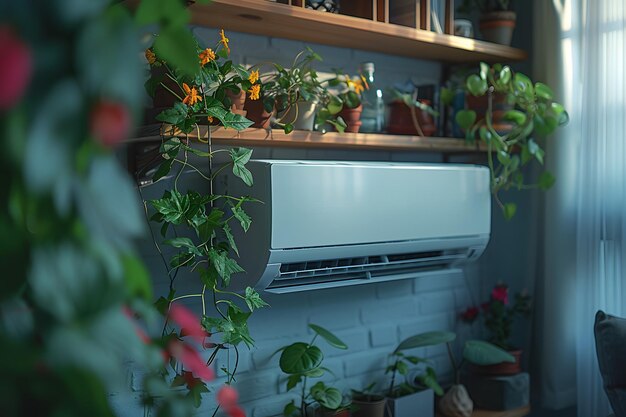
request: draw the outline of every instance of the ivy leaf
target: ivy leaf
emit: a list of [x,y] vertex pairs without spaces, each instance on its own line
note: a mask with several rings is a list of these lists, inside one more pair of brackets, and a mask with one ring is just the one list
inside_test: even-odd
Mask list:
[[180,253],[173,256],[170,261],[170,266],[173,268],[177,268],[182,266],[189,265],[194,258],[194,256],[192,253],[184,252],[185,253]]
[[199,268],[199,274],[201,282],[209,288],[212,289],[217,286],[218,274],[214,267],[210,267],[208,268]]
[[225,287],[229,286],[232,273],[244,272],[243,268],[237,264],[237,262],[229,257],[226,251],[219,251],[215,248],[211,248],[208,253],[209,259],[219,275],[222,279],[223,285]]
[[247,232],[251,224],[252,220],[242,208],[238,205],[231,207],[231,209],[234,217],[240,222],[241,226],[245,232]]
[[409,369],[408,368],[407,364],[405,362],[399,361],[397,364],[397,368],[398,372],[402,375],[406,375],[407,374]]
[[177,125],[183,122],[187,117],[188,110],[187,106],[180,102],[176,102],[173,107],[165,110],[158,114],[155,118],[159,121],[172,124]]
[[283,415],[286,417],[290,417],[295,413],[296,413],[298,409],[297,408],[294,402],[294,400],[293,400],[285,406],[283,411]]
[[213,232],[216,228],[220,226],[220,222],[224,214],[224,212],[216,208],[211,210],[208,216],[204,218],[202,223],[198,227],[198,235],[200,239],[205,242],[209,240]]
[[481,96],[485,94],[488,88],[488,85],[486,80],[475,74],[472,74],[467,78],[466,85],[467,88],[470,93],[475,96]]
[[253,183],[252,174],[244,165],[249,161],[252,154],[252,150],[244,148],[234,148],[230,150],[230,155],[233,162],[233,174],[238,177],[241,178],[244,183],[250,187]]
[[228,224],[224,224],[223,229],[230,246],[235,253],[239,256],[239,254],[234,237],[232,233],[232,230]]
[[180,194],[177,190],[165,191],[163,198],[151,201],[152,206],[157,210],[157,212],[163,215],[163,220],[169,223],[180,224],[184,221],[184,216],[190,206],[190,200],[188,196]]
[[152,177],[152,182],[156,182],[160,179],[166,176],[171,170],[172,165],[174,161],[173,159],[167,159],[161,163],[159,167]]
[[207,97],[206,110],[207,114],[216,118],[221,121],[224,127],[231,128],[240,131],[246,129],[254,123],[239,114],[235,114],[224,108],[222,103],[210,97]]
[[167,245],[172,246],[176,248],[182,248],[187,249],[187,253],[192,253],[199,256],[203,255],[193,242],[192,240],[186,237],[176,237],[178,238],[168,239],[162,242]]
[[545,191],[551,188],[554,184],[556,180],[556,179],[550,172],[546,171],[544,171],[540,176],[538,182],[540,189]]
[[245,292],[245,301],[247,305],[251,312],[257,309],[264,307],[269,305],[263,300],[262,300],[258,292],[250,287],[246,287]]
[[517,207],[516,204],[512,203],[508,203],[503,206],[503,213],[506,220],[510,220],[511,219],[515,216]]
[[243,341],[249,348],[254,345],[254,341],[251,337],[248,330],[247,321],[251,313],[244,312],[232,304],[228,309],[228,320],[232,323],[233,329],[225,338],[225,342],[236,345]]

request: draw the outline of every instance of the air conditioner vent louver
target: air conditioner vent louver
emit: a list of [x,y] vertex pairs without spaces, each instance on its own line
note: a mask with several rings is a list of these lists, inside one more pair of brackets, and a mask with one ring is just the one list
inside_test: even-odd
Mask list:
[[412,272],[443,268],[467,257],[468,249],[460,249],[456,250],[432,251],[377,256],[331,259],[292,263],[286,263],[281,265],[279,274],[268,288],[279,288],[298,285],[360,279],[362,280],[394,273]]

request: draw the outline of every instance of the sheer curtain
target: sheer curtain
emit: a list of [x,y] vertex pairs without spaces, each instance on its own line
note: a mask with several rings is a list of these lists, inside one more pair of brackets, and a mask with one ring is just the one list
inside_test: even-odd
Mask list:
[[[557,189],[547,195],[545,218],[545,258],[543,276],[544,304],[556,299],[555,305],[545,308],[544,317],[554,315],[545,322],[543,334],[551,334],[542,345],[542,398],[545,405],[573,402],[569,398],[574,391],[580,417],[607,416],[609,408],[598,370],[593,333],[594,312],[600,308],[611,314],[626,316],[626,295],[622,289],[626,282],[626,223],[626,84],[624,80],[626,63],[626,0],[535,0],[538,23],[535,33],[537,50],[534,56],[539,74],[555,80],[570,112],[571,124],[551,146],[552,159],[548,162],[558,178]],[[552,360],[556,360],[557,366],[547,370]],[[569,380],[558,375],[570,376],[574,372],[575,378]],[[558,62],[550,65],[555,56]],[[562,360],[567,357],[568,367]]]

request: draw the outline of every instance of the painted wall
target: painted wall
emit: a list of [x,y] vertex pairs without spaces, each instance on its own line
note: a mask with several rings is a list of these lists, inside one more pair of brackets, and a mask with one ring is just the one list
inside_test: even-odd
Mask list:
[[[511,222],[505,223],[494,206],[493,237],[486,253],[480,261],[461,272],[456,272],[433,279],[420,278],[402,281],[295,294],[264,296],[272,307],[255,313],[250,322],[250,331],[257,344],[253,350],[242,349],[237,384],[243,406],[251,417],[267,417],[281,414],[284,406],[295,394],[286,392],[285,381],[278,369],[278,355],[271,357],[278,347],[312,337],[306,324],[315,323],[331,329],[350,346],[348,351],[338,351],[320,342],[327,357],[325,365],[334,371],[322,378],[328,382],[335,381],[342,389],[361,388],[373,381],[382,381],[387,355],[403,338],[416,333],[432,330],[451,330],[459,332],[465,338],[470,335],[470,329],[456,323],[458,312],[484,298],[494,281],[503,280],[523,288],[533,266],[527,262],[534,237],[531,232],[532,202],[524,195],[512,195],[521,205],[522,213]],[[310,45],[325,58],[318,67],[320,71],[330,71],[336,67],[355,72],[362,61],[373,61],[376,66],[376,78],[379,88],[410,79],[419,84],[439,83],[441,67],[439,63],[362,51],[318,45]],[[304,44],[300,42],[230,32],[232,58],[239,63],[251,65],[263,61],[274,61],[287,65]],[[278,149],[255,149],[255,158],[443,162],[442,155],[412,152],[294,150]],[[141,243],[141,252],[153,275],[157,293],[166,294],[168,281],[160,258],[149,239]],[[112,393],[114,403],[126,415],[137,415],[139,411],[134,402],[140,395],[139,376],[130,366],[129,383],[133,389],[131,394]],[[415,353],[430,358],[445,382],[451,379],[450,367],[444,347],[422,349]],[[218,38],[217,29],[194,28],[194,33],[210,45]],[[180,293],[195,292],[199,289],[195,279],[180,278],[178,284]],[[209,394],[198,414],[203,416],[214,408]],[[216,365],[217,370],[234,357],[221,354]],[[460,157],[459,162],[484,163],[483,158],[471,159]],[[186,304],[199,313],[199,303]],[[219,378],[213,386],[218,386],[225,378]],[[150,190],[143,190],[149,198]]]

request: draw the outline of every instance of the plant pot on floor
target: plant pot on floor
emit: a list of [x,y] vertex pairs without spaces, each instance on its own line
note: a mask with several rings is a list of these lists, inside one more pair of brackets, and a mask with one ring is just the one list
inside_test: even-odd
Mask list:
[[289,107],[285,114],[281,118],[280,123],[291,123],[295,130],[299,130],[312,131],[314,127],[317,103],[311,102],[298,101]]
[[363,108],[361,104],[357,108],[349,108],[345,107],[337,114],[343,119],[347,126],[344,132],[358,133],[361,125],[362,125],[362,121],[360,120]]
[[384,417],[385,413],[386,405],[386,398],[379,396],[365,396],[363,397],[354,397],[352,400],[353,409],[352,416],[355,417]]
[[[401,101],[394,101],[389,104],[389,120],[387,128],[387,133],[407,135],[419,135],[412,117],[411,108]],[[424,136],[432,136],[436,130],[433,116],[421,109],[415,108],[415,115]],[[425,104],[430,105],[430,101],[426,100],[420,100]]]
[[522,350],[511,350],[507,352],[512,355],[515,359],[515,363],[508,362],[504,362],[497,364],[493,365],[479,366],[472,366],[472,371],[478,374],[496,376],[513,375],[517,374],[521,372],[521,362]]
[[470,417],[473,410],[473,403],[466,389],[463,385],[459,384],[457,385],[453,385],[444,395],[439,402],[439,409],[440,413],[447,417]]
[[270,129],[270,122],[275,110],[271,113],[267,112],[265,108],[261,99],[256,100],[246,100],[244,105],[244,109],[247,113],[246,117],[255,123],[251,126],[255,128]]
[[515,28],[516,18],[515,12],[509,11],[494,11],[481,16],[479,26],[483,39],[487,41],[505,45],[510,45],[514,28]]
[[434,417],[434,392],[432,389],[428,389],[404,396],[395,398],[387,398],[388,409],[391,414],[386,417],[413,417],[417,416],[422,417]]
[[[514,124],[508,121],[504,120],[504,115],[509,111],[514,109],[514,105],[510,104],[507,99],[507,95],[502,93],[494,93],[492,96],[492,125],[498,134],[503,135],[508,133],[513,129]],[[468,93],[466,96],[466,100],[467,108],[476,112],[476,120],[479,121],[485,118],[485,114],[487,113],[489,103],[487,94],[485,95],[476,97]]]

